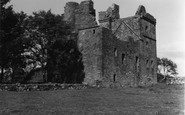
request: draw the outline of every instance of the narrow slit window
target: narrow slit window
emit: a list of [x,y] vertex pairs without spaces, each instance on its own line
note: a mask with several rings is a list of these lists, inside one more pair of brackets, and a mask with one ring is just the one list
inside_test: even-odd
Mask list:
[[95,30],[93,30],[93,34],[95,34]]
[[139,57],[136,56],[136,70],[138,73],[139,69]]
[[117,55],[117,50],[118,49],[114,48],[114,56],[117,57],[118,53]]
[[144,40],[141,39],[140,42],[141,40],[141,45],[143,45]]
[[146,60],[146,67],[149,68],[149,60]]
[[155,61],[151,60],[151,68],[155,67],[154,66],[154,62]]
[[141,50],[145,49],[144,48],[144,40],[142,38],[140,44],[141,44],[140,47],[141,45]]
[[116,79],[116,74],[114,74],[113,76],[113,80],[115,83]]
[[148,26],[145,26],[145,30],[149,29],[148,28]]
[[148,47],[149,43],[150,42],[146,41],[146,47]]
[[126,47],[129,48],[129,45],[127,43]]
[[122,55],[122,63],[123,65],[126,59],[124,52]]

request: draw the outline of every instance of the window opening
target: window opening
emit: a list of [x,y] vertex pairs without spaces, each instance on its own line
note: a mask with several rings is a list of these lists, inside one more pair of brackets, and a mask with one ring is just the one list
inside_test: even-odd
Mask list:
[[117,57],[117,50],[118,49],[114,48],[114,56]]
[[148,47],[148,43],[149,44],[147,40],[146,42],[146,47]]
[[93,34],[95,34],[95,30],[93,30]]
[[148,28],[148,26],[145,26],[145,30],[149,29]]
[[114,74],[113,79],[114,83],[116,80],[116,74]]
[[142,45],[144,41],[143,39],[140,40],[141,42]]
[[129,45],[127,43],[126,47],[129,48]]
[[139,57],[136,56],[136,70],[138,73],[139,69]]
[[151,67],[152,69],[154,65],[154,61],[152,60],[151,60]]
[[142,38],[140,44],[141,42],[141,48],[143,51],[144,46],[143,48],[144,44],[144,40]]
[[149,68],[149,60],[146,60],[146,67]]
[[126,58],[125,59],[125,54],[123,52],[122,57],[122,64],[125,62]]

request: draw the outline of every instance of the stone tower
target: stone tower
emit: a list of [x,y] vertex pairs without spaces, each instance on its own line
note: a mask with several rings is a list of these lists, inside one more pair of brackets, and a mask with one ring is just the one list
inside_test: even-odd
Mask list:
[[78,30],[85,28],[93,27],[97,25],[96,19],[95,16],[95,12],[94,5],[93,1],[89,0],[85,0],[87,1],[83,1],[79,4],[75,2],[70,2],[66,3],[66,5],[64,9],[64,20],[70,23],[73,28],[75,32],[78,32]]

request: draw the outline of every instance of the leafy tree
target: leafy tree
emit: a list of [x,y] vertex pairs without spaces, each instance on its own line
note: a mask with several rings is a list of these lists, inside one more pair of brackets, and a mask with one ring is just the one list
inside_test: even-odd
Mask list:
[[5,67],[6,69],[8,65],[7,61],[8,63],[8,59],[7,57],[9,56],[5,55],[5,54],[9,53],[7,51],[7,45],[6,45],[10,40],[10,32],[11,30],[14,26],[16,22],[16,20],[13,14],[12,7],[13,6],[10,6],[6,7],[6,4],[11,0],[2,0],[0,5],[1,9],[0,26],[0,36],[1,34],[0,39],[0,60],[1,72],[0,81],[1,83],[4,76]]
[[157,57],[157,67],[158,65],[157,69],[157,73],[161,74],[159,73],[161,73],[161,68],[162,70],[161,65],[162,63],[160,58]]
[[4,77],[5,77],[4,74],[5,72],[10,71],[11,75],[14,75],[15,69],[21,68],[22,65],[23,67],[23,56],[20,54],[23,52],[24,48],[23,43],[22,45],[21,34],[24,32],[21,21],[27,16],[23,12],[19,13],[15,13],[12,8],[12,6],[7,6],[7,3],[11,0],[1,0],[1,6],[0,29],[0,36],[1,34],[0,41],[0,62],[1,72],[0,81],[1,83]]
[[20,73],[23,74],[25,73],[24,69],[26,66],[25,58],[24,54],[26,49],[27,49],[28,46],[25,41],[23,37],[24,35],[26,24],[25,24],[27,17],[27,16],[24,12],[20,12],[15,14],[17,19],[17,22],[12,32],[15,38],[11,43],[11,47],[9,49],[12,55],[10,58],[11,58],[10,62],[10,66],[12,69],[12,79],[13,81],[11,82],[16,82],[16,80],[15,76],[20,76],[21,78]]
[[171,60],[167,58],[160,58],[162,59],[158,58],[157,58],[158,72],[157,70],[158,73],[163,75],[164,76],[161,81],[165,80],[166,78],[166,77],[170,76],[174,76],[178,74],[177,71],[177,65]]
[[49,79],[49,81],[57,81],[61,83],[82,83],[83,79],[84,79],[83,70],[82,58],[81,54],[78,50],[76,43],[77,42],[73,39],[71,39],[64,42],[64,41],[57,40],[52,46],[49,52],[49,55],[50,57],[48,61],[48,65],[51,67],[48,67],[48,73],[50,73],[48,77]]
[[[28,17],[28,22],[24,36],[27,41],[29,44],[29,48],[27,49],[25,54],[27,58],[27,63],[29,67],[32,65],[32,70],[38,68],[39,66],[44,74],[44,77],[43,75],[45,81],[51,81],[52,77],[56,75],[56,71],[58,71],[57,75],[62,76],[63,76],[64,72],[59,71],[59,66],[63,70],[67,69],[69,65],[65,65],[65,62],[66,64],[68,60],[61,60],[58,58],[70,57],[71,54],[66,52],[67,51],[71,51],[69,50],[74,49],[74,45],[73,44],[67,45],[70,47],[66,47],[66,44],[69,44],[70,40],[71,31],[70,30],[70,26],[68,26],[63,20],[63,16],[59,15],[52,14],[50,10],[46,12],[45,11],[35,12],[34,11],[33,16]],[[62,54],[63,50],[65,52]]]
[[[39,68],[44,74],[44,81],[50,81],[57,82],[56,81],[63,83],[78,83],[82,82],[83,78],[83,65],[81,59],[81,53],[79,52],[76,44],[77,36],[76,34],[72,34],[70,26],[63,21],[63,16],[59,15],[52,14],[50,10],[46,12],[47,11],[34,12],[32,16],[28,16],[22,12],[16,13],[12,10],[12,6],[7,7],[6,5],[10,0],[3,0],[1,5],[2,9],[1,26],[0,31],[1,35],[0,42],[0,61],[1,73],[0,82],[4,76],[4,72],[9,71],[7,75],[12,77],[12,82],[16,82],[18,78],[15,76],[21,76],[27,72],[29,76],[29,71],[35,70]],[[28,78],[24,76],[24,81],[28,81]]]

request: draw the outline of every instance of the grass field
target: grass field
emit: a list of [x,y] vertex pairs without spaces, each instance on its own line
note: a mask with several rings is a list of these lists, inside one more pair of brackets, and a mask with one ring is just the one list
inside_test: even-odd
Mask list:
[[170,85],[168,86],[163,84],[159,84],[153,87],[145,88],[104,88],[100,89],[96,88],[80,89],[81,90],[74,89],[70,89],[50,91],[41,91],[19,92],[12,92],[4,91],[0,92],[0,115],[184,115],[184,85]]

